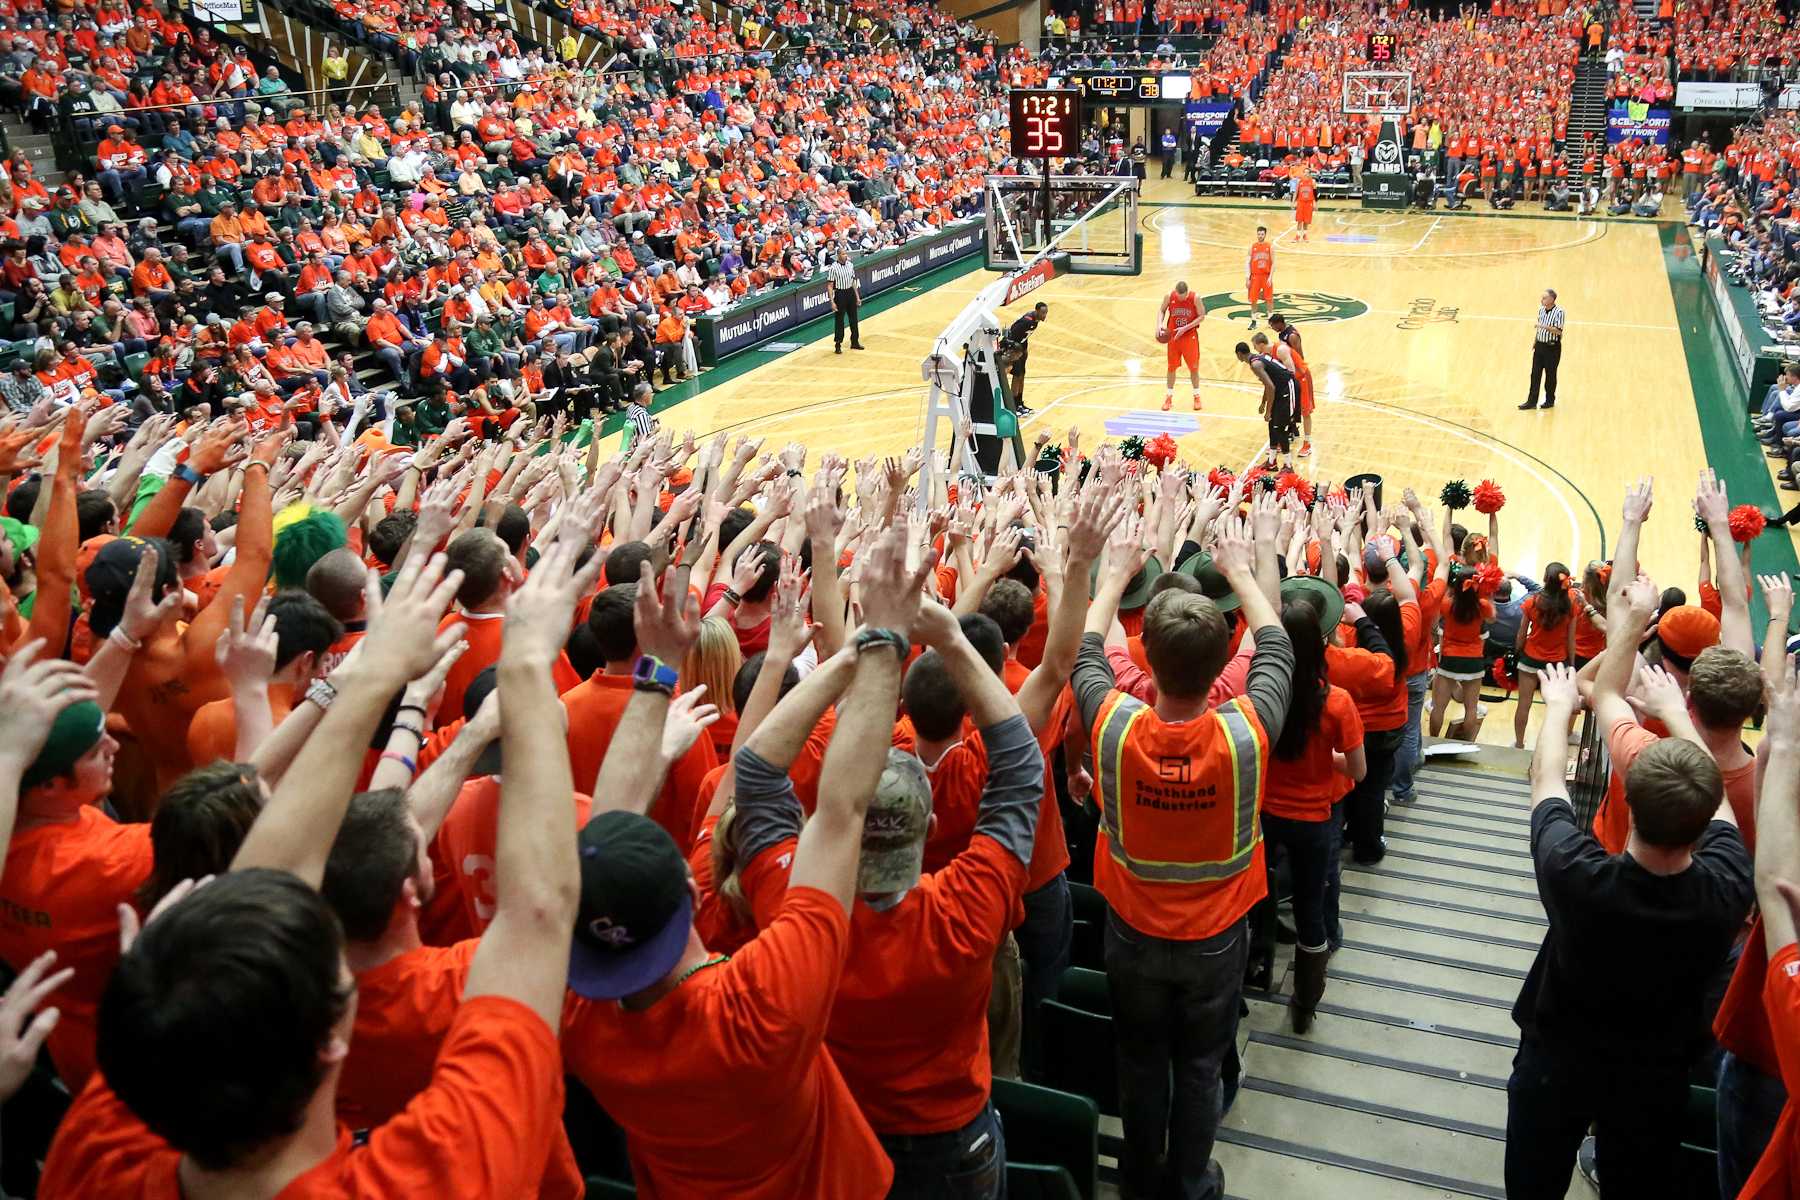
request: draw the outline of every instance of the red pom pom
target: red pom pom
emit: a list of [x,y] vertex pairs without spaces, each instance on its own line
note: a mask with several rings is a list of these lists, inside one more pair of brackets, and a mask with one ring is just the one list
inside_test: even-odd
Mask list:
[[1143,459],[1159,469],[1164,469],[1177,457],[1178,449],[1175,441],[1168,433],[1158,435],[1145,445]]
[[1267,467],[1260,464],[1247,472],[1243,479],[1246,498],[1254,494],[1254,490],[1262,480],[1271,474]]
[[1291,493],[1297,495],[1303,504],[1310,506],[1315,499],[1315,490],[1312,484],[1291,470],[1284,470],[1278,478],[1276,490],[1278,497]]
[[1505,496],[1503,490],[1493,480],[1484,480],[1472,490],[1472,505],[1477,512],[1488,515],[1498,512],[1505,505]]
[[1476,590],[1483,599],[1491,598],[1505,578],[1504,572],[1492,561],[1481,563],[1476,572]]
[[1735,507],[1730,511],[1728,520],[1732,539],[1740,544],[1752,541],[1763,532],[1766,524],[1766,517],[1756,505],[1744,504]]
[[1492,674],[1497,684],[1505,691],[1510,693],[1517,689],[1517,681],[1507,669],[1505,656],[1498,656],[1493,661],[1491,665]]
[[1215,487],[1225,492],[1229,492],[1236,481],[1234,473],[1220,465],[1209,472],[1207,478],[1210,486]]

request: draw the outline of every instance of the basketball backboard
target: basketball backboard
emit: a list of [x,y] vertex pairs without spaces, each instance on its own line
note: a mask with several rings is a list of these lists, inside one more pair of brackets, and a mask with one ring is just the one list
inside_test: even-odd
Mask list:
[[1342,110],[1347,114],[1370,114],[1388,116],[1405,116],[1411,111],[1413,75],[1411,71],[1395,70],[1345,72]]

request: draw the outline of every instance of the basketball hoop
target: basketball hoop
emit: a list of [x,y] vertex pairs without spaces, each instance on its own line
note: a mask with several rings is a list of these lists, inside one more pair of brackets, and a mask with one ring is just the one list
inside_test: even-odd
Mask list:
[[1413,74],[1409,71],[1354,71],[1344,73],[1343,112],[1349,114],[1391,116],[1405,116],[1411,111]]

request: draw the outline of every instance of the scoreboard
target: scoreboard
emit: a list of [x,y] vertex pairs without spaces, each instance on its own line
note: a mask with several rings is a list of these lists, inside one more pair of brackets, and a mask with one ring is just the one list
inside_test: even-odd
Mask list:
[[1081,94],[1076,90],[1014,89],[1009,92],[1010,150],[1013,157],[1039,159],[1071,157],[1079,153],[1081,142]]
[[1367,36],[1366,57],[1371,66],[1378,68],[1391,67],[1399,61],[1399,39],[1397,34],[1390,32],[1372,32]]

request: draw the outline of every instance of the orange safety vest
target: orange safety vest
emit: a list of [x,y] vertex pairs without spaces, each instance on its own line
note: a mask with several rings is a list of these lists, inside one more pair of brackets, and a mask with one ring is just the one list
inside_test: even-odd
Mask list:
[[1092,736],[1101,825],[1094,866],[1094,883],[1123,921],[1142,933],[1174,940],[1200,940],[1227,929],[1267,893],[1259,812],[1265,785],[1269,740],[1248,698],[1238,697],[1187,723],[1166,726],[1144,702],[1116,691],[1103,702]]

